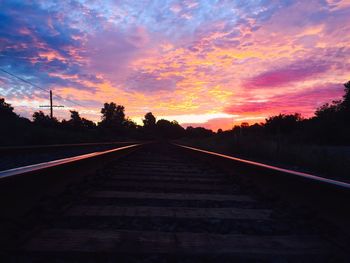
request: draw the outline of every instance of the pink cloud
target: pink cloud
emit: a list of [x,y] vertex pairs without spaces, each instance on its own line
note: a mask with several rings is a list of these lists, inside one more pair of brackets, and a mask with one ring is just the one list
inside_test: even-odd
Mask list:
[[327,102],[341,98],[343,94],[343,85],[340,83],[329,83],[322,85],[318,86],[305,90],[291,94],[281,95],[277,95],[270,98],[264,102],[249,102],[249,99],[241,105],[236,105],[230,106],[225,109],[225,112],[232,114],[254,114],[258,113],[267,116],[282,113],[290,113],[299,112],[307,116],[311,116],[313,114],[317,107]]
[[331,65],[323,61],[305,60],[307,61],[298,61],[294,64],[288,65],[282,68],[274,69],[265,72],[250,79],[245,82],[245,86],[249,88],[271,87],[279,87],[284,85],[309,79],[327,71],[331,68]]

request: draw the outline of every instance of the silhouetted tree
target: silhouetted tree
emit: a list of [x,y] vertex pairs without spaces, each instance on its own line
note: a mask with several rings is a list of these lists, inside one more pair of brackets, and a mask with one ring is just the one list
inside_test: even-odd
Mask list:
[[190,126],[186,128],[186,136],[196,138],[200,138],[212,136],[214,134],[212,130],[206,129],[202,127],[197,127],[195,128],[191,126]]
[[70,121],[69,119],[68,121],[64,120],[62,122],[62,126],[73,130],[77,130],[92,129],[96,127],[96,124],[93,122],[84,118],[81,118],[79,112],[73,110],[69,112],[71,113]]
[[0,145],[7,145],[20,144],[22,140],[26,139],[30,130],[32,124],[28,119],[21,117],[14,112],[14,108],[8,103],[6,103],[4,98],[0,98]]
[[137,126],[137,124],[129,118],[126,118],[124,122],[124,125],[125,129],[132,130],[136,130]]
[[240,125],[242,129],[246,129],[249,128],[249,123],[247,122],[242,122],[241,125]]
[[276,116],[271,117],[267,119],[265,125],[264,125],[268,132],[270,132],[273,134],[278,134],[289,133],[293,131],[297,128],[299,123],[302,119],[300,114],[299,113],[295,113],[295,114],[286,115],[284,114],[280,114]]
[[84,118],[82,118],[82,126],[87,129],[92,129],[96,128],[96,124],[92,121]]
[[143,120],[144,128],[151,129],[155,128],[156,124],[156,119],[154,115],[153,116],[152,112],[147,112],[149,113],[146,113]]
[[256,123],[250,126],[249,127],[249,131],[250,133],[259,134],[257,133],[262,132],[263,128],[263,124]]
[[348,82],[344,84],[345,89],[345,93],[343,96],[343,100],[340,102],[339,107],[339,114],[340,116],[343,120],[348,122],[350,119],[350,81],[348,81]]
[[307,132],[311,130],[317,134],[318,142],[322,142],[333,143],[339,144],[350,143],[350,102],[350,81],[344,84],[345,89],[345,93],[342,100],[332,101],[332,103],[327,103],[318,108],[315,113],[316,117],[312,119],[312,125],[310,125],[306,131]]
[[234,128],[233,126],[232,130],[234,133],[239,133],[241,129],[241,126],[239,125],[234,125]]
[[112,102],[110,103],[105,103],[103,108],[101,110],[102,116],[102,120],[99,124],[101,127],[116,130],[120,130],[122,129],[125,122],[125,112],[124,114],[125,109],[124,106],[120,105],[116,105],[116,104]]
[[341,101],[340,100],[336,101],[333,101],[331,104],[327,103],[316,109],[315,114],[316,118],[317,118],[324,121],[331,120],[334,118],[336,118],[336,116],[339,112],[341,108],[340,105],[341,105]]
[[10,104],[6,103],[4,98],[0,98],[0,118],[2,119],[15,118],[19,116],[13,112],[14,109]]
[[163,119],[161,119],[157,121],[156,125],[158,134],[162,137],[164,138],[168,138],[173,139],[182,137],[184,135],[184,131],[185,131],[183,127],[179,125],[177,121],[173,121],[171,122],[167,120]]
[[34,112],[33,116],[33,120],[34,124],[40,125],[46,127],[57,127],[59,122],[58,121],[56,118],[52,118],[48,115],[41,111],[37,112]]
[[70,111],[71,115],[71,119],[70,120],[72,124],[72,126],[81,127],[82,125],[82,118],[80,116],[79,112],[72,110]]
[[336,121],[334,120],[339,119],[348,120],[350,117],[350,81],[348,81],[348,82],[344,84],[345,89],[345,93],[343,96],[343,100],[340,100],[332,101],[332,103],[327,103],[318,108],[315,113],[316,117],[324,121]]

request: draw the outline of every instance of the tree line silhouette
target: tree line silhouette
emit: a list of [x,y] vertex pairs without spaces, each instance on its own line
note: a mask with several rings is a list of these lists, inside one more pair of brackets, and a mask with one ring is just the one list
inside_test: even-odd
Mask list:
[[272,138],[278,141],[287,141],[308,144],[317,144],[350,145],[350,80],[348,82],[344,84],[345,92],[342,99],[333,101],[331,103],[327,103],[316,109],[314,117],[308,118],[303,118],[300,113],[288,114],[281,114],[267,118],[264,123],[250,125],[247,123],[242,123],[239,127],[238,125],[234,126],[232,130],[220,133],[224,135],[247,136],[251,136],[261,138]]
[[146,113],[143,120],[143,126],[138,125],[125,115],[125,107],[112,102],[104,104],[101,110],[101,121],[96,124],[92,121],[81,117],[78,111],[70,110],[70,119],[61,121],[48,115],[41,111],[35,112],[32,120],[20,116],[14,112],[14,108],[6,102],[4,98],[0,98],[0,119],[1,123],[0,140],[0,145],[61,143],[126,139],[176,139],[184,137],[193,138],[200,138],[216,136],[221,137],[233,137],[238,140],[243,137],[266,138],[272,138],[277,141],[287,140],[302,143],[329,144],[350,144],[350,81],[344,84],[345,92],[343,99],[324,104],[316,110],[314,118],[303,118],[299,113],[289,114],[281,114],[267,118],[265,123],[256,123],[252,125],[245,123],[234,126],[231,130],[225,131],[219,129],[216,133],[211,130],[200,127],[189,127],[185,129],[176,121],[171,121],[163,119],[158,120],[151,112]]
[[0,133],[0,145],[33,144],[61,143],[80,142],[105,141],[132,139],[174,139],[182,137],[187,133],[192,134],[194,130],[204,130],[208,133],[214,133],[210,130],[202,128],[194,128],[185,130],[177,121],[169,121],[164,119],[156,120],[156,117],[150,112],[144,115],[143,126],[137,124],[125,115],[125,107],[112,102],[104,104],[101,110],[101,121],[97,123],[80,116],[79,112],[74,110],[70,110],[70,119],[60,121],[54,117],[53,118],[41,111],[34,112],[32,120],[20,116],[14,112],[14,108],[2,98],[0,98],[0,118],[2,126]]

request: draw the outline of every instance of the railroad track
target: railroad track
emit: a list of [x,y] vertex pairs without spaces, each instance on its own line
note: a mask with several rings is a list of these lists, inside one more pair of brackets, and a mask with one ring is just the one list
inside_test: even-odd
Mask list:
[[346,262],[347,258],[346,244],[339,244],[333,237],[333,228],[308,215],[264,198],[257,194],[238,177],[232,176],[215,165],[192,158],[172,146],[163,144],[152,144],[141,148],[126,156],[111,161],[90,180],[73,201],[57,212],[47,220],[40,220],[10,248],[4,253],[4,257],[11,262]]
[[103,151],[119,147],[139,143],[136,141],[120,141],[118,142],[113,142],[88,143],[68,144],[40,145],[17,146],[11,147],[0,147],[0,171],[29,165],[37,163],[46,162],[53,160],[71,157],[98,151]]

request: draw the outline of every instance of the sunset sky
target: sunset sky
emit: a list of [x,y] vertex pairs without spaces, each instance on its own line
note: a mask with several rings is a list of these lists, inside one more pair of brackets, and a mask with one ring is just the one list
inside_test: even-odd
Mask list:
[[[140,0],[126,1],[120,0],[100,1],[90,0],[48,1],[0,0],[0,68],[10,72],[45,89],[52,89],[54,93],[77,103],[82,106],[55,97],[55,104],[67,106],[54,112],[57,118],[69,118],[69,109],[78,110],[83,116],[96,121],[100,120],[100,109],[103,103],[112,101],[125,106],[127,115],[139,123],[145,113],[151,111],[158,118],[174,119],[185,125],[204,126],[215,130],[219,128],[228,129],[234,124],[244,122],[262,122],[267,117],[275,114],[300,112],[305,117],[311,116],[317,107],[332,100],[341,98],[343,91],[343,83],[350,79],[350,0],[321,0],[283,1],[251,0],[183,1],[161,0],[152,1]],[[48,94],[0,71],[0,95],[15,107],[15,111],[28,118],[43,104],[48,104]]]

